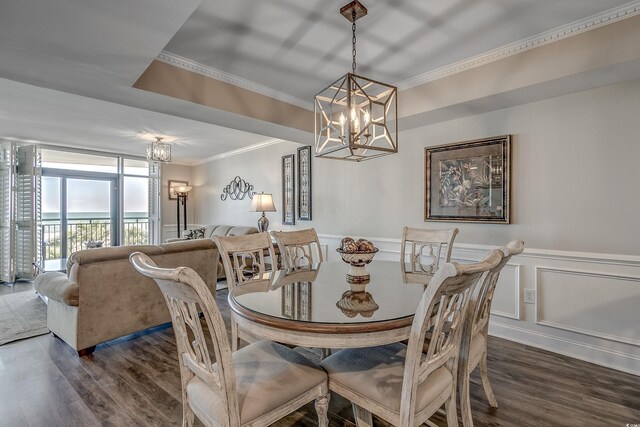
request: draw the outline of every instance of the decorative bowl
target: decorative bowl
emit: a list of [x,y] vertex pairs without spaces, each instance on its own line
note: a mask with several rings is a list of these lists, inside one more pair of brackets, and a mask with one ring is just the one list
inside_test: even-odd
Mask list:
[[346,252],[339,248],[335,250],[341,255],[344,262],[350,264],[350,267],[347,273],[347,281],[351,286],[351,290],[354,292],[363,292],[370,279],[370,275],[366,270],[365,265],[371,262],[378,250],[376,247],[373,251],[366,251]]
[[101,248],[103,246],[104,242],[99,240],[98,241],[90,240],[83,242],[83,243],[87,249]]
[[370,318],[379,307],[369,292],[358,292],[346,291],[335,305],[348,317],[352,318],[359,314],[363,317]]

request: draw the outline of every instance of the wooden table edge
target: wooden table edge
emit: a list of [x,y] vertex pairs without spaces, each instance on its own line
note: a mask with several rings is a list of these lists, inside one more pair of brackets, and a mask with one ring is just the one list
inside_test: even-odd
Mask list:
[[228,297],[228,303],[233,312],[247,320],[277,329],[311,333],[332,334],[348,334],[389,331],[406,327],[412,324],[414,315],[410,315],[402,318],[390,320],[355,323],[320,323],[306,322],[295,320],[281,319],[271,316],[255,312],[244,307],[237,302],[233,297],[233,291],[230,291]]

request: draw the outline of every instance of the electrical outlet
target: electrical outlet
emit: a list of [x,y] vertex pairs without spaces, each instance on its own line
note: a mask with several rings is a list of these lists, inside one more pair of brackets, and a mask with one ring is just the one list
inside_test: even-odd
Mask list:
[[524,303],[531,304],[535,304],[536,297],[536,293],[535,289],[524,289]]

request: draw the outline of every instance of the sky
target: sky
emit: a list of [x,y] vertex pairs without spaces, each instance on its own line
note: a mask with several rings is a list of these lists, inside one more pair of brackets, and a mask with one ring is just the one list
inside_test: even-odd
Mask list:
[[[67,178],[67,209],[69,213],[86,212],[109,212],[110,194],[110,182],[94,180]],[[124,177],[124,212],[146,212],[148,208],[148,178]],[[60,211],[60,178],[44,176],[42,180],[42,213],[54,213]]]

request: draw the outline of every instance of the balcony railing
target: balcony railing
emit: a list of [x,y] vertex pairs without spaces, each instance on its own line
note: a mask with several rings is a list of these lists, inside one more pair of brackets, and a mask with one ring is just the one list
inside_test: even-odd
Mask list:
[[[75,218],[67,221],[67,256],[72,253],[86,248],[84,243],[88,241],[103,241],[103,246],[112,246],[111,231],[111,221],[107,219],[83,218]],[[44,260],[62,258],[62,241],[61,224],[59,220],[45,220],[42,225],[43,253]],[[124,218],[122,245],[128,245],[147,244],[149,236],[149,226],[147,217]]]

